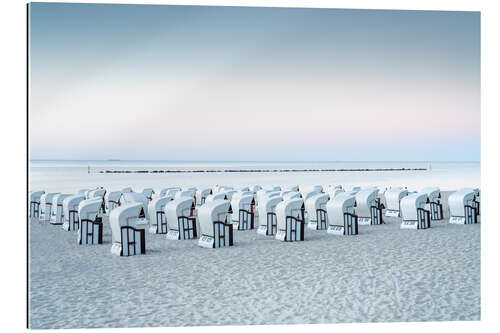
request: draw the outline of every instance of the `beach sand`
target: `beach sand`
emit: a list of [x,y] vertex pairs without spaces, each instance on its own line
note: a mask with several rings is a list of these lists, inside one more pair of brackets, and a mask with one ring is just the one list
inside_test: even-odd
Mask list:
[[[61,227],[30,220],[30,280],[29,327],[34,328],[62,328],[226,325],[367,322],[480,320],[480,225],[451,225],[447,223],[448,209],[445,203],[445,220],[432,222],[432,228],[427,230],[399,230],[399,219],[385,217],[387,224],[376,226],[360,226],[358,236],[332,236],[323,231],[306,230],[305,242],[285,243],[257,234],[255,230],[235,232],[235,246],[221,249],[206,249],[198,246],[196,241],[167,241],[165,235],[146,234],[146,254],[132,257],[117,257],[110,253],[111,233],[107,217],[104,218],[104,244],[92,246],[77,245],[77,232],[65,232]],[[447,203],[448,192],[443,192],[443,202]]]

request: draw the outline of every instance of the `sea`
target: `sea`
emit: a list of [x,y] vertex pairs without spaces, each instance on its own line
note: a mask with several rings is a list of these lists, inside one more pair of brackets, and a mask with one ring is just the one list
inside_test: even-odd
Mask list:
[[109,190],[117,190],[130,186],[136,191],[140,191],[144,188],[152,188],[158,191],[162,188],[175,186],[186,187],[211,187],[215,185],[223,185],[237,187],[251,185],[272,186],[298,185],[304,187],[315,185],[341,185],[347,189],[356,186],[366,187],[377,186],[382,190],[392,186],[403,186],[412,191],[428,186],[436,186],[443,190],[455,190],[465,187],[480,187],[480,162],[342,162],[284,162],[200,161],[95,160],[94,160],[30,160],[28,164],[28,182],[29,190],[44,190],[48,192],[75,193],[81,189],[103,187]]

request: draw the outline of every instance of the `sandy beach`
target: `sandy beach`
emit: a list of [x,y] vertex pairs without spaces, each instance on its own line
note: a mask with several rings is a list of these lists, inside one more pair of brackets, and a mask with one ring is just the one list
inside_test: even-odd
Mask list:
[[199,247],[196,241],[167,241],[165,235],[146,234],[146,254],[132,257],[117,257],[110,253],[111,233],[107,217],[104,218],[104,245],[78,246],[76,232],[65,232],[61,227],[30,220],[30,285],[29,324],[31,328],[132,327],[157,326],[238,325],[316,323],[418,321],[480,320],[480,225],[450,225],[447,221],[448,215],[447,198],[450,192],[443,192],[445,220],[432,223],[432,228],[427,230],[399,230],[399,219],[385,217],[386,224],[379,226],[361,226],[358,236],[332,236],[323,231],[306,230],[305,242],[285,243],[257,234],[255,230],[235,232],[235,246],[221,249],[207,249]]

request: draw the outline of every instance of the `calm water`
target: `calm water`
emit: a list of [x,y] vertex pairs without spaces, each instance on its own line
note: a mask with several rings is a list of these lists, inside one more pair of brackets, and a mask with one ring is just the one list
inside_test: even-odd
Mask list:
[[[110,190],[131,186],[138,191],[146,187],[152,187],[158,190],[163,187],[176,185],[183,186],[212,186],[216,184],[235,186],[258,184],[265,186],[274,185],[288,185],[292,184],[307,185],[319,184],[323,185],[340,184],[347,188],[354,186],[378,186],[382,188],[395,185],[406,186],[410,189],[418,189],[425,186],[438,186],[443,190],[451,190],[466,186],[480,187],[480,162],[433,162],[429,171],[404,171],[360,172],[356,171],[332,172],[304,172],[282,173],[276,172],[254,173],[190,173],[146,174],[103,174],[99,171],[112,170],[189,170],[263,169],[267,170],[282,169],[329,169],[390,168],[429,168],[429,162],[181,162],[159,161],[30,161],[30,188],[72,193],[82,188],[92,188],[100,185]],[[91,173],[87,173],[89,165]]]

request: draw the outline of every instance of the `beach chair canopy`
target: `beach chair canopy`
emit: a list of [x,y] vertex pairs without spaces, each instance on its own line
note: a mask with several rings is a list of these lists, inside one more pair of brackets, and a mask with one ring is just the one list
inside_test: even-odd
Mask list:
[[328,188],[327,192],[326,192],[330,197],[330,199],[333,198],[338,195],[346,192],[342,189],[336,188]]
[[286,200],[297,199],[301,199],[302,197],[303,196],[299,193],[301,192],[290,191],[286,191],[284,192],[285,193],[281,192],[281,196],[286,202]]
[[428,197],[426,193],[413,193],[401,199],[400,205],[401,209],[401,213],[403,220],[408,221],[418,221],[418,216],[417,209],[420,208],[426,209],[425,208]]
[[87,198],[104,198],[106,191],[105,189],[96,189],[92,190],[91,189],[88,193],[87,191]]
[[147,209],[149,204],[149,200],[144,194],[135,192],[125,192],[127,193],[122,193],[122,195],[120,199],[120,203],[124,204],[141,203],[142,205],[145,216],[148,216],[148,212]]
[[133,189],[130,187],[126,187],[121,190],[122,193],[126,193],[133,192]]
[[175,193],[174,197],[177,199],[178,198],[190,198],[194,199],[196,192],[196,190],[189,189],[187,190],[183,190]]
[[120,191],[113,191],[106,193],[105,200],[109,202],[110,201],[117,202],[119,201],[122,194],[122,192]]
[[319,193],[321,193],[321,191],[316,191],[318,190],[314,189],[313,190],[302,192],[301,195],[304,201],[306,201],[311,197]]
[[253,192],[254,193],[255,193],[263,188],[259,185],[252,185],[250,186],[249,187],[249,191]]
[[[183,190],[179,187],[168,187],[166,188],[162,188],[159,193],[159,197],[163,197],[161,196],[176,194],[174,193]],[[168,191],[174,191],[172,192],[168,193],[170,192]]]
[[265,220],[267,215],[267,213],[275,213],[276,206],[281,202],[283,201],[282,197],[280,196],[274,196],[272,197],[264,197],[262,201],[259,204],[258,210],[260,218]]
[[197,203],[201,203],[202,198],[206,198],[208,195],[212,194],[212,189],[210,188],[201,188],[203,189],[198,189],[196,192],[196,199]]
[[80,189],[77,193],[77,194],[86,195],[89,190],[90,192],[90,189]]
[[142,208],[141,203],[129,203],[116,208],[111,211],[109,219],[112,232],[112,243],[121,243],[121,227],[128,226],[135,227],[135,224],[138,217]]
[[288,191],[292,191],[299,192],[299,186],[297,185],[291,185],[284,187],[284,190]]

